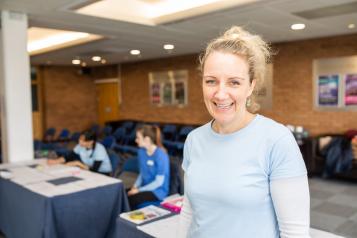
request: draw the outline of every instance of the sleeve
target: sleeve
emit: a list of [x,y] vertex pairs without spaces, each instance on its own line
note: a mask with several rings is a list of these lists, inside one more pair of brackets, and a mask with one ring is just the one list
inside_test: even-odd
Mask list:
[[141,192],[148,191],[152,191],[158,188],[163,185],[165,177],[165,175],[156,175],[155,180],[148,184],[142,187],[140,187],[137,189]]
[[179,216],[179,222],[177,234],[178,234],[177,238],[186,238],[188,233],[188,231],[192,221],[192,209],[186,193],[184,194],[183,205]]
[[275,143],[272,148],[269,159],[269,172],[268,170],[270,180],[300,176],[307,174],[306,167],[299,148],[291,132],[287,132],[284,136],[280,137]]
[[80,152],[81,147],[80,146],[78,143],[74,148],[74,150],[73,148],[74,153],[79,154]]
[[311,238],[309,233],[310,229],[310,197],[309,193],[308,180],[306,175],[304,176],[275,180],[270,182],[270,187],[272,199],[279,226],[280,236],[282,238]]
[[141,174],[139,174],[134,184],[134,185],[136,188],[140,187],[140,186],[142,183],[142,179]]
[[109,160],[109,157],[104,146],[98,143],[97,143],[93,156],[94,161],[103,161],[107,159],[108,158]]
[[188,166],[189,168],[190,160],[189,156],[190,154],[191,142],[191,138],[190,134],[189,134],[186,139],[185,144],[184,142],[183,158],[182,167],[185,172],[187,172]]
[[155,159],[156,166],[157,168],[157,172],[156,176],[159,175],[165,176],[164,175],[169,173],[169,171],[167,171],[169,167],[168,165],[169,161],[169,157],[168,157],[167,153],[160,149],[160,153],[158,155]]
[[91,168],[90,169],[91,171],[98,172],[100,167],[102,163],[102,161],[95,160]]

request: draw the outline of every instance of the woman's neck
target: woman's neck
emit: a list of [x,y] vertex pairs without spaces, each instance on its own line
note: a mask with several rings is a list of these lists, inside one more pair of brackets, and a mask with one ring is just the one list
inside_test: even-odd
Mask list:
[[153,144],[149,145],[148,145],[146,149],[146,151],[147,155],[151,156],[155,151],[157,147],[157,145]]
[[226,125],[218,124],[215,120],[212,124],[212,129],[218,133],[221,134],[228,134],[233,133],[243,128],[249,124],[255,117],[255,114],[254,114],[247,112],[242,115],[244,116],[240,118],[242,119],[237,120],[233,123],[228,124]]

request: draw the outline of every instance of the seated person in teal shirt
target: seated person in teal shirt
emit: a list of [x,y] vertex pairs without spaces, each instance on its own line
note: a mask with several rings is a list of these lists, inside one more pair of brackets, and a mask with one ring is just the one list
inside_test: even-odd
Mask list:
[[144,202],[163,200],[168,194],[169,190],[169,158],[164,148],[161,143],[161,133],[159,128],[149,125],[143,125],[136,130],[136,142],[140,148],[138,152],[139,169],[140,173],[135,183],[128,193],[129,202],[131,209],[136,209],[138,205]]
[[81,134],[79,138],[79,142],[68,156],[59,158],[54,160],[48,160],[48,164],[55,164],[64,163],[69,166],[77,166],[83,169],[108,175],[112,172],[112,169],[109,157],[106,150],[104,146],[96,141],[96,137],[95,133],[90,131],[86,131]]

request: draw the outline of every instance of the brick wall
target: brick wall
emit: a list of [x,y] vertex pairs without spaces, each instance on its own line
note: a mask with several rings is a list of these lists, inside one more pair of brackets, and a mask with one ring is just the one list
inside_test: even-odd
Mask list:
[[[300,125],[304,126],[313,134],[343,132],[352,128],[357,128],[357,111],[318,111],[313,108],[312,59],[343,56],[357,55],[357,35],[351,35],[277,44],[273,46],[277,53],[274,58],[273,83],[273,110],[259,112],[265,115],[285,124]],[[208,121],[210,117],[205,108],[202,98],[201,81],[197,68],[197,55],[183,56],[123,64],[121,68],[122,88],[122,103],[120,107],[120,119],[132,119],[149,121],[183,123],[190,124],[202,124]],[[117,73],[116,66],[108,66],[101,68],[94,68],[91,76],[79,76],[75,67],[44,67],[46,121],[47,126],[66,127],[72,130],[82,129],[96,121],[95,90],[93,79],[100,78],[116,77]],[[189,70],[188,93],[188,106],[182,108],[172,107],[157,107],[150,104],[149,97],[149,90],[148,73],[153,71],[176,70],[185,69]]]
[[59,66],[47,66],[42,68],[44,88],[44,105],[45,111],[44,120],[45,128],[54,127],[58,129],[67,128],[71,131],[80,131],[86,129],[91,125],[97,121],[97,116],[95,90],[95,86],[92,79],[87,75],[80,75],[77,67],[67,66],[69,67]]
[[[340,133],[352,128],[357,128],[357,111],[316,111],[313,106],[312,59],[331,57],[357,55],[357,35],[350,35],[336,37],[284,43],[274,45],[275,51],[273,77],[273,109],[259,112],[284,124],[301,125],[308,129],[311,134],[332,133]],[[134,119],[152,121],[202,124],[207,122],[210,118],[203,104],[200,80],[197,69],[197,55],[185,56],[126,64],[122,65],[122,76],[123,102],[121,108],[121,119]],[[185,69],[189,70],[188,97],[188,106],[184,108],[168,107],[160,108],[150,105],[149,94],[148,73],[152,71],[169,70],[177,69]]]
[[[120,109],[121,119],[133,119],[157,122],[169,122],[189,124],[201,124],[209,120],[209,114],[207,113],[202,99],[201,84],[197,69],[197,59],[196,55],[187,55],[189,56],[184,56],[147,61],[127,64],[123,64],[121,73],[122,83],[122,104]],[[149,96],[149,86],[148,73],[154,71],[177,70],[187,69],[189,74],[188,87],[188,105],[181,108],[173,106],[168,106],[158,107],[151,104]]]
[[350,129],[357,129],[357,111],[319,111],[314,109],[313,98],[312,63],[314,59],[335,57],[357,55],[357,34],[351,35],[310,40],[278,44],[274,47],[278,53],[274,58],[273,103],[273,107],[271,111],[261,113],[271,117],[276,120],[286,124],[301,125],[307,128],[312,134],[331,133],[340,133]]

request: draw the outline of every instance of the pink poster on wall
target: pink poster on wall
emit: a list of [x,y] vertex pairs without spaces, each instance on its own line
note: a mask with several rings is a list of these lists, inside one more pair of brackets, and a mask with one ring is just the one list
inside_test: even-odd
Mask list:
[[345,77],[345,105],[348,106],[352,106],[352,105],[356,106],[357,104],[357,74],[347,74]]

